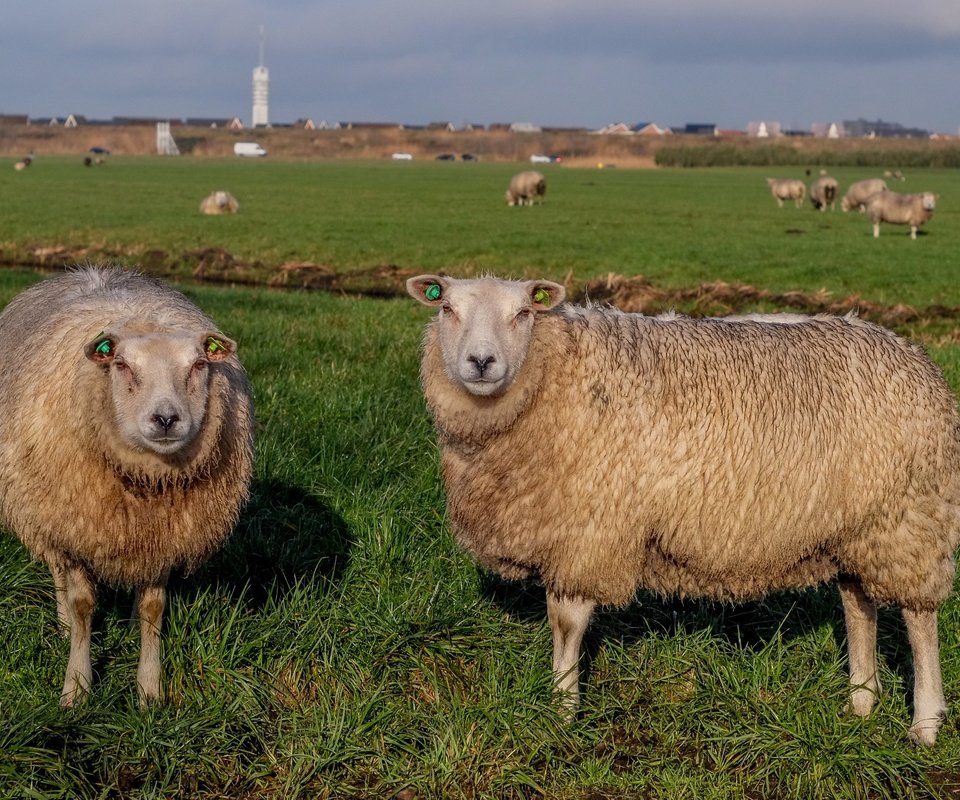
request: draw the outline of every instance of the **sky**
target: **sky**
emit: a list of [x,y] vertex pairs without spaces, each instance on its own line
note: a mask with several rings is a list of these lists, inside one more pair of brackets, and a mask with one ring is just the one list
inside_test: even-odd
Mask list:
[[5,5],[0,34],[0,113],[44,117],[80,114],[99,120],[115,116],[186,117],[237,117],[251,123],[252,70],[259,62],[260,26],[264,26],[265,64],[270,74],[269,119],[276,124],[310,117],[316,122],[477,123],[514,122],[595,128],[614,122],[651,122],[673,127],[695,122],[742,130],[750,121],[778,121],[786,129],[808,130],[812,124],[865,118],[953,134],[960,130],[960,0],[474,0],[156,0],[16,0]]

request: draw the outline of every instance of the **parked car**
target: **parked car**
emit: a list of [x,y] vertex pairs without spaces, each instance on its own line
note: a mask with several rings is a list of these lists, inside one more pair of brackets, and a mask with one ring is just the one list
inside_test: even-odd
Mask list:
[[267,155],[267,151],[259,144],[255,142],[238,142],[234,144],[234,152],[236,156],[243,157],[263,157]]
[[470,153],[464,153],[460,156],[462,161],[470,161],[479,160],[476,156]]
[[441,161],[455,161],[457,157],[453,154],[449,153],[443,153],[436,156],[436,160]]
[[394,152],[391,157],[393,160],[400,161],[413,161],[413,155],[409,153],[401,152]]
[[541,154],[532,154],[529,159],[531,163],[551,163],[551,157],[547,155]]

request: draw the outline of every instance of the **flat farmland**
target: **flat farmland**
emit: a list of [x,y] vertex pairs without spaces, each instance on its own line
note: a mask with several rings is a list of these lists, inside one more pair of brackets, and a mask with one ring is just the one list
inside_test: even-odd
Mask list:
[[[252,497],[232,538],[199,572],[174,581],[164,631],[165,704],[140,711],[134,685],[139,635],[129,627],[132,597],[103,587],[95,620],[93,693],[81,707],[64,713],[57,703],[69,646],[58,634],[50,575],[7,533],[0,534],[0,608],[5,644],[0,657],[0,798],[552,798],[578,800],[633,798],[956,798],[960,792],[960,599],[955,595],[941,608],[940,625],[945,691],[952,713],[932,750],[909,745],[911,655],[900,616],[887,608],[880,615],[881,702],[867,721],[847,714],[846,642],[838,594],[831,586],[735,606],[639,595],[629,607],[601,612],[588,634],[582,713],[568,726],[551,692],[550,633],[541,586],[503,582],[479,570],[453,543],[445,514],[436,443],[418,384],[419,341],[430,312],[396,293],[410,270],[549,276],[597,292],[609,274],[646,278],[659,303],[702,311],[701,297],[720,282],[734,289],[710,296],[717,307],[789,308],[855,294],[865,308],[890,311],[910,305],[897,329],[925,343],[960,391],[957,266],[960,238],[960,185],[952,171],[915,170],[895,189],[939,192],[939,211],[915,242],[903,228],[884,228],[876,241],[863,215],[777,207],[763,182],[770,169],[652,170],[543,168],[549,187],[543,207],[506,208],[502,191],[520,164],[168,160],[130,157],[89,169],[70,159],[39,158],[25,173],[0,165],[0,276],[0,305],[43,276],[41,272],[78,258],[147,264],[171,278],[236,340],[256,394],[258,440]],[[292,264],[311,264],[334,275],[385,269],[366,293],[279,290],[268,283]],[[211,247],[233,254],[232,271],[195,280],[196,263],[187,254]],[[196,210],[204,195],[229,189],[242,204],[235,216],[203,217]],[[875,172],[836,169],[841,185]]]

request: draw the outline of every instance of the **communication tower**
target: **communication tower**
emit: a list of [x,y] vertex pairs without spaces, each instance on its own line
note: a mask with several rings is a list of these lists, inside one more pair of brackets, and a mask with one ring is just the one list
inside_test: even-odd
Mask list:
[[264,28],[261,24],[260,29],[259,65],[253,69],[253,82],[252,127],[269,127],[268,109],[269,75],[268,69],[264,65]]

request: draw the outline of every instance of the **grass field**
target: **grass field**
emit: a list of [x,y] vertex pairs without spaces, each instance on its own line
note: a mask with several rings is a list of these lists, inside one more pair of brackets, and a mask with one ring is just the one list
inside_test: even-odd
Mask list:
[[[81,708],[65,713],[56,706],[68,645],[57,636],[50,578],[11,535],[0,536],[0,611],[5,641],[0,663],[0,798],[578,798],[880,798],[960,796],[960,600],[954,596],[940,613],[945,690],[953,712],[932,751],[908,744],[910,656],[899,615],[881,613],[881,702],[866,722],[847,715],[845,638],[835,589],[779,595],[740,607],[640,597],[629,609],[602,612],[588,635],[589,668],[581,717],[564,726],[550,695],[550,639],[541,588],[502,582],[479,571],[453,544],[445,519],[435,443],[418,385],[418,345],[428,312],[411,301],[183,283],[183,289],[236,339],[256,392],[258,443],[253,496],[232,539],[197,573],[174,584],[163,637],[167,704],[140,712],[133,687],[138,647],[128,593],[102,589],[95,625],[93,694]],[[895,228],[874,241],[864,217],[775,207],[757,170],[677,171],[553,170],[544,207],[507,210],[500,198],[511,168],[504,165],[117,160],[98,171],[42,159],[26,175],[0,165],[0,238],[5,255],[52,243],[127,252],[218,246],[267,265],[305,259],[347,270],[380,264],[584,278],[617,271],[680,287],[718,279],[782,290],[855,292],[876,302],[960,306],[954,271],[960,236],[960,195],[953,172],[910,173],[905,187],[941,192],[941,209],[917,242]],[[960,351],[949,316],[927,340],[955,390],[960,389]],[[243,208],[235,218],[202,218],[195,210],[204,193],[221,187],[236,193]],[[0,270],[0,304],[40,277],[29,270]]]

